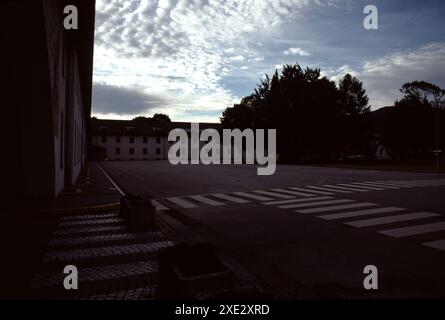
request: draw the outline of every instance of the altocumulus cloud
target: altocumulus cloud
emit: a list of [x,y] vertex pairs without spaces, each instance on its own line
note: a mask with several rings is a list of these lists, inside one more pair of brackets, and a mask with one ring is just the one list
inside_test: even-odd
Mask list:
[[[165,107],[160,111],[170,114],[174,120],[184,120],[195,119],[194,114],[208,114],[207,120],[217,121],[222,110],[240,99],[224,80],[245,77],[245,74],[238,75],[237,71],[250,69],[253,76],[257,79],[257,71],[275,65],[262,56],[262,49],[258,47],[256,39],[269,35],[273,36],[274,32],[281,24],[313,7],[321,7],[341,4],[342,0],[245,0],[229,1],[207,0],[98,0],[97,5],[94,80],[96,84],[93,105],[93,114],[112,112],[116,114],[132,116],[142,112],[151,111],[160,104]],[[253,89],[257,80],[248,78],[249,87]],[[139,88],[134,93],[125,88]],[[107,94],[116,96],[116,100],[108,98]],[[279,52],[289,48],[280,48]]]
[[[394,43],[392,26],[382,25],[382,30],[373,41],[390,39],[383,48],[371,52],[359,44],[363,44],[363,34],[359,32],[348,35],[348,41],[338,35],[354,26],[361,29],[363,3],[350,0],[241,0],[233,1],[211,0],[97,0],[96,42],[95,46],[93,114],[114,114],[130,118],[139,114],[150,115],[156,112],[168,113],[174,120],[188,121],[195,120],[218,121],[222,111],[252,91],[262,75],[273,72],[273,66],[297,62],[322,69],[323,73],[336,80],[346,72],[356,75],[363,81],[374,109],[391,104],[399,97],[398,90],[404,82],[416,80],[430,81],[444,87],[445,46],[443,42],[429,43],[421,41],[411,43],[412,38],[395,33],[404,46],[387,46]],[[318,27],[308,22],[307,16],[328,21]],[[443,41],[443,37],[435,40],[429,38],[428,42]]]

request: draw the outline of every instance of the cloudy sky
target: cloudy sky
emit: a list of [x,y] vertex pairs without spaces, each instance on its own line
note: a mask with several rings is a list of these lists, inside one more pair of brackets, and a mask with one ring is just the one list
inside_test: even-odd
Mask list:
[[[250,0],[97,0],[96,34],[93,97],[93,115],[102,118],[130,119],[138,115],[150,116],[159,112],[166,113],[175,121],[217,122],[223,110],[251,93],[265,73],[271,74],[285,63],[298,63],[303,66],[320,67],[324,76],[334,80],[349,72],[359,77],[364,83],[373,109],[392,104],[398,96],[398,90],[405,81],[424,80],[445,87],[445,2],[441,0]],[[379,29],[370,31],[363,28],[363,9],[369,3],[379,8]]]

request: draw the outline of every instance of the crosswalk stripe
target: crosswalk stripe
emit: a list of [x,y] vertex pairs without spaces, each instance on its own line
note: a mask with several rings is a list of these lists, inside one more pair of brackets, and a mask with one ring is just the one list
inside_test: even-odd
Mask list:
[[351,191],[348,191],[335,189],[323,187],[313,186],[307,186],[306,188],[319,190],[331,192],[336,193],[351,193]]
[[427,212],[416,212],[418,213],[413,213],[397,215],[390,216],[370,219],[361,220],[357,221],[345,222],[346,225],[357,227],[366,227],[392,223],[405,221],[409,221],[413,220],[438,216],[439,214]]
[[366,192],[370,190],[365,190],[360,188],[348,187],[344,187],[336,185],[323,185],[324,187],[328,187],[330,188],[343,190],[357,192]]
[[416,235],[435,232],[440,231],[445,231],[445,222],[438,222],[436,223],[432,223],[428,224],[418,225],[408,227],[398,228],[387,230],[379,231],[378,233],[397,238]]
[[[378,187],[374,185],[373,186],[361,183],[352,183],[348,185],[351,186],[355,188],[360,188],[370,190],[374,190],[379,191],[384,190],[387,188],[379,187]],[[340,184],[343,185],[347,185],[345,184]]]
[[227,195],[219,193],[217,194],[212,194],[213,197],[216,197],[225,200],[240,204],[248,203],[251,201],[243,199]]
[[286,195],[274,192],[259,190],[257,190],[252,192],[257,193],[264,195],[273,197],[277,198],[286,199],[291,199],[295,197],[287,195]]
[[265,202],[262,204],[269,205],[280,205],[294,203],[299,203],[303,202],[316,201],[333,199],[332,197],[324,196],[320,197],[304,198],[303,198],[288,200],[282,200],[269,202]]
[[352,217],[368,215],[384,213],[395,212],[404,211],[405,209],[404,208],[392,207],[387,207],[383,208],[380,208],[363,210],[346,212],[334,214],[331,214],[319,216],[319,218],[326,220],[333,220],[337,219],[350,218]]
[[330,195],[335,194],[332,192],[320,191],[305,189],[307,188],[293,187],[288,188],[299,191],[308,192],[315,194],[324,195]]
[[376,181],[376,183],[381,183],[387,185],[393,185],[403,187],[416,187],[416,185],[410,184],[406,182],[400,181]]
[[192,196],[188,197],[191,198],[195,200],[206,204],[212,206],[224,206],[225,204],[221,202],[216,201],[200,195],[196,196]]
[[440,240],[428,242],[422,244],[422,245],[430,247],[444,251],[445,251],[445,239],[441,240]]
[[275,199],[271,198],[270,198],[257,195],[248,193],[246,192],[235,192],[237,193],[233,193],[233,194],[250,199],[252,199],[260,201],[270,201]]
[[291,209],[307,207],[316,206],[326,205],[333,204],[346,203],[353,202],[353,200],[345,199],[340,199],[338,200],[330,200],[326,201],[310,202],[293,204],[278,206],[279,208],[284,209]]
[[306,193],[305,193],[294,191],[283,189],[271,189],[274,191],[284,193],[291,194],[296,196],[311,197],[314,195]]
[[156,210],[161,211],[169,210],[170,209],[159,202],[160,201],[155,200],[151,200],[152,205],[155,206]]
[[382,184],[372,183],[362,182],[364,183],[355,183],[353,184],[366,186],[373,187],[387,189],[397,189],[401,188],[398,186],[386,185]]
[[198,206],[181,198],[177,197],[170,197],[172,198],[167,198],[165,199],[181,207],[186,208],[194,208],[198,207]]
[[417,186],[426,186],[430,185],[431,182],[429,181],[414,180],[410,180],[405,183]]
[[403,185],[394,183],[381,182],[369,181],[367,181],[362,182],[362,183],[374,186],[389,187],[400,188],[404,188],[407,186]]
[[339,210],[349,209],[363,207],[375,206],[377,204],[371,203],[355,203],[353,204],[341,205],[335,206],[323,207],[313,208],[315,209],[296,210],[296,212],[304,214],[317,213],[330,211]]

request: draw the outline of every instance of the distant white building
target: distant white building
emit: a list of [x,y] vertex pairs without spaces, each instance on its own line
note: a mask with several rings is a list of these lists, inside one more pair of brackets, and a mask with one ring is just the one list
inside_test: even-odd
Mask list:
[[[90,156],[97,159],[115,161],[123,161],[136,160],[140,161],[147,160],[167,160],[169,148],[174,143],[168,141],[168,135],[170,131],[177,128],[181,128],[190,132],[191,123],[179,122],[174,122],[170,123],[146,119],[140,120],[105,120],[92,118],[90,125]],[[200,130],[212,128],[220,130],[221,124],[204,123],[200,123]]]

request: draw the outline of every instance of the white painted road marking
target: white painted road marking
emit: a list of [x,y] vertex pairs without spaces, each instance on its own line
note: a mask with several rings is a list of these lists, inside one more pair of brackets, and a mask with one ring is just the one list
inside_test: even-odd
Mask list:
[[363,207],[375,206],[377,204],[371,203],[356,203],[354,204],[342,205],[326,207],[322,207],[311,209],[300,210],[296,210],[296,212],[304,214],[316,213],[323,212],[338,210],[349,209]]
[[272,191],[274,191],[284,193],[291,194],[295,196],[311,197],[314,195],[306,193],[305,193],[294,191],[283,189],[272,189]]
[[366,227],[393,223],[397,222],[408,221],[432,217],[439,216],[439,214],[427,212],[419,212],[415,213],[403,214],[397,215],[384,217],[369,219],[362,220],[349,222],[345,222],[345,224],[355,227]]
[[392,212],[394,212],[403,211],[407,209],[395,207],[386,207],[384,208],[380,208],[363,210],[347,212],[334,214],[331,214],[319,216],[319,218],[326,220],[330,220],[346,218],[354,217],[359,216],[376,214]]
[[291,209],[298,208],[315,206],[322,205],[337,204],[342,203],[346,203],[353,202],[353,200],[345,199],[341,199],[337,200],[333,200],[314,202],[293,204],[287,205],[279,206],[279,208],[284,209]]
[[325,200],[334,199],[331,197],[324,196],[322,197],[302,198],[298,199],[287,200],[283,200],[268,202],[263,203],[263,204],[268,205],[280,205],[293,203],[297,203],[313,201]]
[[407,227],[393,229],[381,231],[378,232],[381,234],[397,238],[416,235],[435,232],[441,231],[445,231],[445,222],[438,222],[436,223],[432,223],[428,224],[418,225]]
[[329,195],[335,194],[332,192],[321,191],[311,190],[306,188],[296,187],[290,187],[289,189],[300,191],[314,193],[312,194]]
[[353,185],[361,186],[365,186],[365,187],[373,190],[377,190],[394,189],[399,189],[399,187],[392,186],[386,185],[373,184],[367,183],[354,183]]
[[336,193],[351,193],[351,191],[340,190],[336,189],[329,188],[316,186],[307,186],[306,188],[319,190],[324,191],[326,191]]
[[378,182],[367,182],[369,181],[365,182],[364,183],[372,185],[380,186],[385,187],[390,187],[405,188],[409,188],[413,186],[408,186],[401,184],[394,183]]
[[198,206],[181,198],[177,197],[173,197],[171,198],[167,198],[165,199],[175,204],[184,208],[195,208]]
[[219,193],[220,194],[212,194],[213,197],[216,197],[225,200],[241,204],[248,203],[251,201],[243,199],[227,195]]
[[198,201],[206,204],[212,206],[221,206],[225,205],[225,204],[208,198],[203,196],[197,195],[199,196],[192,196],[188,197]]
[[274,192],[267,191],[261,190],[257,190],[252,192],[257,193],[264,195],[273,197],[277,198],[286,199],[291,199],[295,197],[287,195],[286,195]]
[[155,206],[156,210],[161,211],[169,210],[170,209],[159,202],[155,200],[151,200],[152,205]]
[[340,184],[338,185],[347,186],[368,190],[373,190],[380,191],[385,190],[385,188],[379,187],[374,186],[364,185],[361,183],[352,183],[350,184]]
[[444,251],[445,251],[445,239],[441,240],[434,241],[423,243],[424,246],[426,246],[430,247]]
[[352,187],[344,187],[336,185],[323,185],[323,187],[328,187],[328,188],[344,190],[348,191],[359,192],[367,192],[370,190],[366,190]]
[[235,192],[237,193],[232,193],[234,194],[243,197],[260,201],[269,201],[274,200],[273,198],[269,198],[257,195],[246,193],[248,192]]
[[381,183],[393,185],[405,187],[417,187],[417,185],[408,183],[409,182],[399,181],[376,181],[377,183]]

